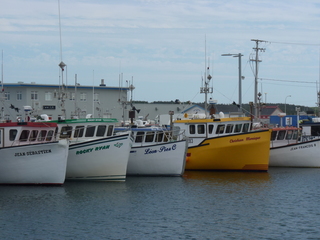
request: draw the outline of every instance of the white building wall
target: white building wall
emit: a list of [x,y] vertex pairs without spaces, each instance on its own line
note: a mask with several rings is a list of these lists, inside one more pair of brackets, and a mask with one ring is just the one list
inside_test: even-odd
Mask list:
[[[10,100],[1,99],[1,118],[8,119],[15,121],[17,117],[21,117],[24,119],[26,112],[23,110],[25,106],[31,106],[33,110],[33,115],[47,114],[53,119],[57,119],[62,113],[62,104],[58,97],[59,87],[58,85],[40,84],[28,84],[20,83],[16,84],[4,84],[4,92],[10,93]],[[65,92],[67,93],[65,101],[66,117],[69,118],[76,112],[75,109],[76,105],[80,109],[81,115],[84,116],[89,113],[94,115],[94,117],[104,116],[107,115],[119,119],[123,118],[123,114],[128,118],[127,111],[123,111],[122,103],[127,101],[127,88],[91,86],[78,86],[76,89],[76,101],[70,100],[71,94],[69,93],[75,92],[75,86],[67,86]],[[52,100],[45,100],[45,91],[52,92]],[[98,102],[93,102],[93,93],[98,93],[99,97]],[[80,101],[80,93],[86,93],[86,101]],[[37,93],[38,99],[31,99],[31,95],[32,91]],[[17,101],[17,92],[20,91],[22,95],[22,99]],[[54,96],[56,91],[57,97]],[[15,110],[19,108],[19,112]]]

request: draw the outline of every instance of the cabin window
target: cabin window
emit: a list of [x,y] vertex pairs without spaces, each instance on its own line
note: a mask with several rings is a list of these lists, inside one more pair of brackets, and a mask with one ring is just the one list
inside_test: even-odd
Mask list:
[[217,127],[216,134],[223,134],[224,133],[225,125],[218,125]]
[[153,142],[154,137],[155,133],[153,132],[148,132],[147,131],[146,136],[145,142]]
[[208,127],[208,133],[211,134],[212,134],[214,127],[213,123],[212,125],[211,123]]
[[250,123],[245,123],[243,126],[243,131],[241,132],[248,132],[250,128]]
[[164,133],[162,132],[158,132],[156,135],[156,142],[162,142],[163,137]]
[[38,141],[44,141],[46,136],[47,132],[46,130],[41,130],[38,137]]
[[136,135],[135,142],[139,143],[142,142],[143,142],[144,132],[137,132]]
[[232,133],[233,131],[233,126],[235,125],[231,124],[227,124],[226,131],[226,133]]
[[318,126],[311,126],[311,136],[320,136],[320,127]]
[[296,140],[298,137],[298,131],[296,130],[293,131],[293,135],[292,139]]
[[113,125],[109,125],[108,128],[107,136],[112,136],[113,134],[114,126]]
[[201,124],[202,125],[197,125],[197,128],[198,134],[204,134],[205,132],[205,125]]
[[95,132],[95,126],[87,126],[86,133],[85,132],[85,137],[93,137]]
[[163,142],[168,142],[170,137],[171,136],[167,133],[163,135],[165,136],[164,137]]
[[106,125],[99,125],[97,129],[97,131],[96,136],[101,137],[103,137],[105,135],[106,131]]
[[195,134],[195,125],[191,125],[190,124],[189,129],[190,134]]
[[60,138],[70,138],[72,133],[72,127],[70,126],[65,126],[61,128]]
[[46,140],[47,141],[51,141],[54,135],[54,131],[52,130],[50,130],[47,135]]
[[33,130],[31,133],[30,137],[30,141],[35,141],[37,138],[38,134],[38,130]]
[[237,133],[241,132],[242,124],[236,124],[235,127],[234,132]]
[[74,137],[77,138],[83,137],[84,131],[84,126],[76,126],[75,128]]
[[291,140],[292,139],[293,131],[294,130],[289,130],[288,129],[287,134],[285,139],[287,140]]
[[277,131],[272,131],[271,136],[271,141],[274,141],[275,140],[277,135]]
[[27,141],[29,136],[30,131],[28,130],[23,130],[21,133],[19,140],[20,141]]
[[286,133],[286,131],[284,130],[280,130],[282,131],[279,131],[277,138],[277,140],[284,140]]
[[14,141],[15,139],[17,134],[17,130],[13,129],[12,128],[9,132],[9,139],[10,141]]

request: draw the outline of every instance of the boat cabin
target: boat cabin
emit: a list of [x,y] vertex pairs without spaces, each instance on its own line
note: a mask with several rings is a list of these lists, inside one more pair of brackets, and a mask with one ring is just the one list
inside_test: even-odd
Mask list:
[[133,138],[134,138],[133,145],[133,146],[137,146],[141,145],[142,146],[151,145],[169,142],[170,141],[180,140],[184,137],[181,135],[179,135],[179,132],[173,131],[173,134],[168,130],[161,127],[146,127],[136,128],[120,127],[116,127],[114,132],[118,133],[131,130]]
[[295,143],[299,140],[299,129],[295,127],[282,127],[278,128],[272,128],[271,139],[270,145],[271,147],[275,147],[282,146],[290,144]]
[[251,131],[251,125],[250,118],[243,117],[239,117],[237,122],[233,118],[215,119],[207,119],[177,120],[174,122],[174,126],[179,128],[185,131],[186,136],[191,137],[214,137],[233,134],[241,133],[245,133]]
[[59,130],[58,133],[58,137],[61,138],[76,139],[99,138],[113,136],[114,128],[117,121],[116,119],[102,118],[91,118],[87,119],[71,119],[55,121],[50,122],[57,122]]
[[57,124],[53,123],[35,122],[10,122],[8,123],[0,123],[0,147],[6,147],[23,145],[36,144],[50,142],[55,141],[55,134],[57,130]]

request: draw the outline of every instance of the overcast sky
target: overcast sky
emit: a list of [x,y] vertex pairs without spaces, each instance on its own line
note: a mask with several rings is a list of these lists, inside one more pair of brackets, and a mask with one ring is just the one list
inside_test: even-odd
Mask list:
[[59,84],[59,64],[61,60],[67,64],[67,83],[73,85],[76,73],[80,85],[99,85],[102,78],[108,86],[119,86],[119,76],[122,75],[122,86],[133,82],[135,89],[133,93],[133,100],[156,101],[169,101],[173,100],[203,102],[204,95],[200,94],[201,80],[205,67],[205,55],[213,77],[210,84],[213,88],[213,94],[209,96],[221,103],[238,102],[238,58],[221,56],[226,53],[243,54],[242,61],[242,102],[247,103],[254,100],[254,71],[251,59],[255,57],[255,43],[252,39],[265,40],[258,45],[266,50],[259,53],[258,91],[262,93],[262,102],[298,104],[311,107],[316,106],[320,67],[320,0],[223,0],[60,0],[61,40],[60,46],[59,19],[59,0],[0,0],[0,48],[3,52],[3,78],[5,83],[30,82],[53,84]]

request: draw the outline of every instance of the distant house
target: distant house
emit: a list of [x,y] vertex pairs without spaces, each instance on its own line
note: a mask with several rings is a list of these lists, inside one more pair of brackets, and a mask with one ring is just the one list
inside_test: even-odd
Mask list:
[[281,113],[285,113],[277,106],[265,106],[261,108],[260,119],[263,120],[269,120],[270,118],[270,116],[277,116]]
[[[219,114],[221,112],[223,113],[225,117],[227,117],[232,113],[238,112],[238,107],[234,105],[230,105],[218,104],[212,105],[208,104],[208,109],[207,114],[210,114],[210,110],[214,105],[215,113],[215,114]],[[190,107],[181,112],[183,114],[191,114],[189,115],[196,114],[205,114],[205,108],[204,104],[198,104]]]

